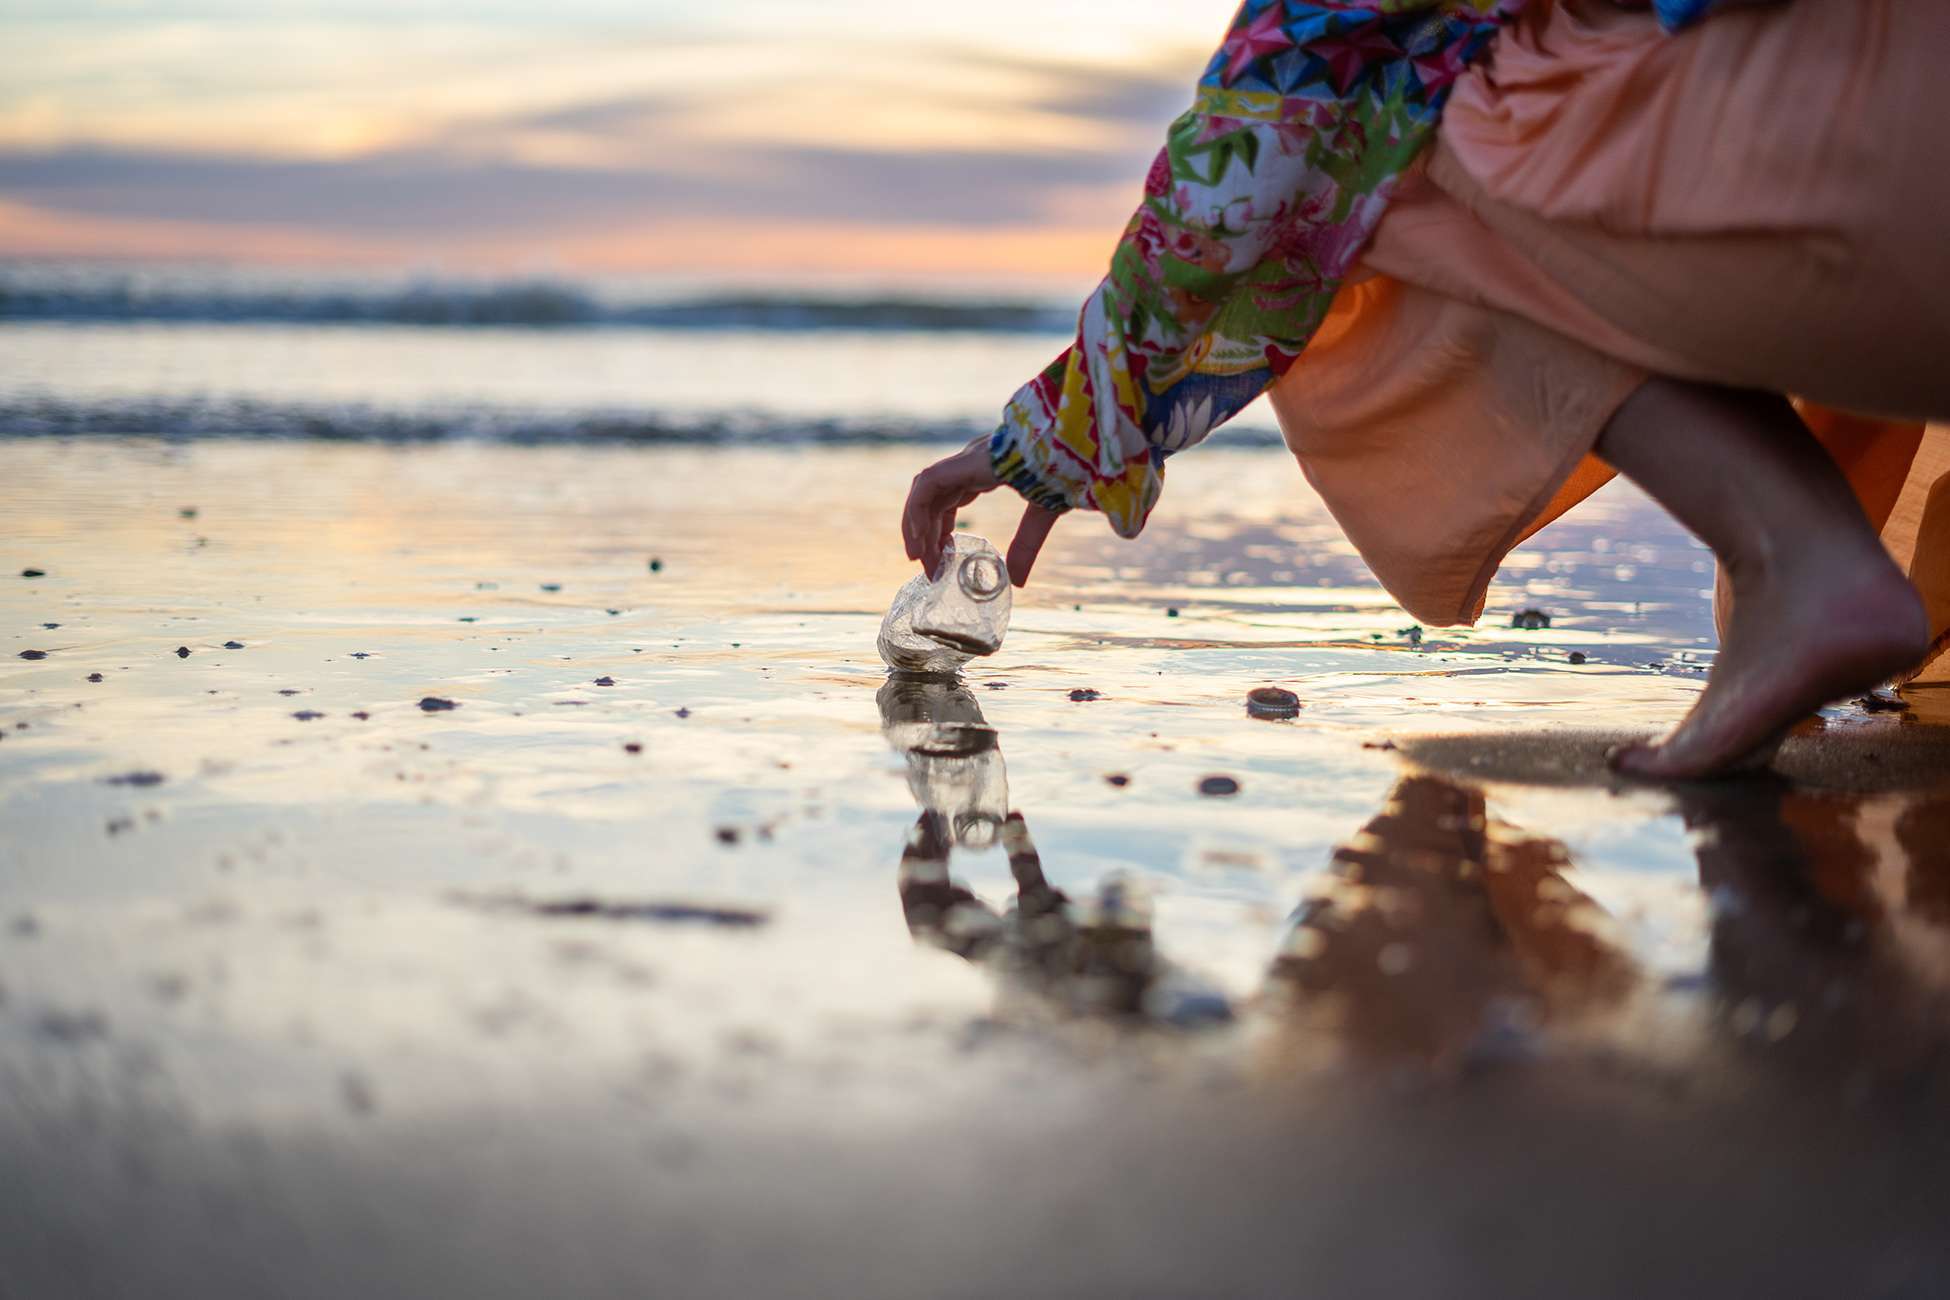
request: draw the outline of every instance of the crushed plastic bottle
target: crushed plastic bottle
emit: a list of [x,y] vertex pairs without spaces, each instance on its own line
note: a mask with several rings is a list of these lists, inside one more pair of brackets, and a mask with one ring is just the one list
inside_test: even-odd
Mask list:
[[956,533],[949,539],[936,580],[918,574],[901,588],[882,623],[877,644],[883,661],[898,672],[953,673],[972,658],[991,654],[1001,647],[1013,603],[1006,563],[990,542],[978,536]]

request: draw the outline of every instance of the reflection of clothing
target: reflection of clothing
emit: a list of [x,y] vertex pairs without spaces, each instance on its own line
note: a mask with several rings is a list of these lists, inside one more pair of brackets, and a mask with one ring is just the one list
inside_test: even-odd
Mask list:
[[[1418,617],[1441,624],[1475,619],[1490,576],[1508,548],[1605,481],[1609,471],[1586,455],[1615,406],[1650,372],[1792,393],[1819,404],[1923,419],[1950,417],[1950,243],[1941,232],[1950,197],[1950,139],[1937,129],[1941,52],[1950,46],[1950,6],[1894,0],[1816,0],[1728,13],[1668,40],[1648,18],[1590,0],[1537,3],[1495,44],[1493,65],[1463,78],[1448,106],[1437,147],[1404,181],[1363,260],[1306,353],[1271,392],[1290,446],[1378,577]],[[1848,473],[1868,511],[1923,590],[1937,637],[1950,627],[1950,430],[1809,411],[1809,421]]]

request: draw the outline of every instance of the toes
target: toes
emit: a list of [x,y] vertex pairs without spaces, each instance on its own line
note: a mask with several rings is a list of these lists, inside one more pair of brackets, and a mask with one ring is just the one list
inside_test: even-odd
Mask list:
[[1661,748],[1647,743],[1639,742],[1614,746],[1606,752],[1606,761],[1613,770],[1626,775],[1653,777],[1664,775]]

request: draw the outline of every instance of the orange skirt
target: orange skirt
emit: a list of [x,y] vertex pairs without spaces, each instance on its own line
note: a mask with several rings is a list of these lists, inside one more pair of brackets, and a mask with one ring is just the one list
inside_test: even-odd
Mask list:
[[[1932,661],[1950,644],[1950,426],[1950,371],[1950,133],[1936,129],[1950,103],[1940,69],[1950,45],[1950,5],[1914,0],[1812,0],[1724,14],[1676,36],[1601,0],[1536,3],[1455,90],[1433,151],[1403,180],[1370,247],[1307,351],[1269,394],[1290,448],[1377,576],[1412,615],[1434,625],[1475,622],[1496,569],[1510,549],[1604,483],[1612,472],[1589,453],[1617,405],[1652,374],[1790,393],[1854,485],[1870,517],[1923,594],[1936,638]],[[1950,677],[1950,661],[1924,675]]]

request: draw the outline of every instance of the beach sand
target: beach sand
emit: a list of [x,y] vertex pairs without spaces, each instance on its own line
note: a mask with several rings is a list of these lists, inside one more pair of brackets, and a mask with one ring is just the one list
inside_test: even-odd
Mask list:
[[[1950,690],[1912,691],[1899,711],[1841,705],[1800,729],[1772,774],[1669,790],[1611,780],[1604,747],[1676,721],[1711,663],[1708,556],[1627,489],[1607,491],[1512,558],[1479,630],[1414,629],[1371,580],[1283,452],[1214,450],[1174,462],[1164,507],[1135,545],[1085,517],[1060,524],[1001,652],[953,682],[890,682],[872,647],[881,611],[904,578],[895,510],[925,447],[627,449],[85,440],[8,442],[0,512],[0,1295],[1347,1295],[1942,1294],[1949,1286]],[[1250,718],[1243,697],[1262,684],[1298,693],[1297,719]],[[970,507],[970,526],[1003,544],[1016,511],[1000,494]]]

